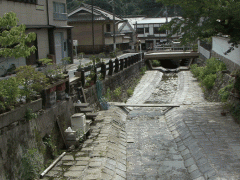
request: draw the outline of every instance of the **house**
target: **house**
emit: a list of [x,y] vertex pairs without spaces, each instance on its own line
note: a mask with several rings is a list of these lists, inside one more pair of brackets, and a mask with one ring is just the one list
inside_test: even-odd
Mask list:
[[140,16],[137,16],[133,17],[129,17],[123,18],[125,21],[119,23],[119,26],[118,31],[123,34],[130,39],[129,44],[129,49],[134,50],[135,50],[135,46],[137,41],[136,30],[134,28],[134,23],[137,21],[144,19],[146,17]]
[[48,57],[53,59],[54,62],[58,64],[61,63],[61,59],[65,57],[72,57],[72,48],[71,27],[67,25],[66,0],[0,0],[0,17],[2,17],[5,13],[10,12],[15,12],[19,20],[19,24],[26,24],[26,33],[31,32],[35,32],[37,37],[35,41],[31,43],[36,46],[37,49],[35,53],[26,58],[15,59],[10,57],[6,59],[0,58],[1,67],[3,66],[7,69],[11,64],[15,64],[17,67],[23,65],[35,65],[39,59]]
[[166,30],[160,30],[160,27],[164,24],[171,21],[172,18],[171,17],[165,18],[167,17],[163,17],[161,18],[145,18],[141,20],[139,20],[134,23],[134,27],[137,33],[137,40],[140,40],[142,45],[142,49],[145,50],[152,49],[157,45],[164,44],[173,40],[179,39],[181,36],[181,34],[179,33],[169,38],[167,38],[167,36],[169,32]]
[[[126,36],[118,31],[118,23],[125,21],[115,15],[115,25],[114,22],[114,17],[113,13],[104,10],[96,6],[93,6],[93,16],[94,18],[92,23],[92,6],[87,4],[82,3],[80,7],[74,10],[68,14],[68,24],[74,27],[72,30],[72,35],[74,40],[78,40],[78,52],[93,53],[93,40],[94,39],[94,53],[107,52],[111,52],[114,47],[114,35],[115,39],[116,47],[121,50],[128,49],[130,40],[128,36]],[[92,33],[92,24],[94,28],[94,38],[93,38]],[[114,26],[115,28],[115,34],[114,31]]]

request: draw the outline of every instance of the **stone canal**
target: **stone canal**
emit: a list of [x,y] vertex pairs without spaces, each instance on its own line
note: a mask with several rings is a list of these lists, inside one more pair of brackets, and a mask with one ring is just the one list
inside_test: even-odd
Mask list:
[[93,125],[91,134],[79,149],[68,153],[59,161],[57,165],[50,170],[43,179],[124,179],[133,180],[137,179],[182,180],[194,179],[198,180],[217,179],[240,179],[240,134],[239,125],[236,124],[230,115],[224,116],[220,114],[222,107],[220,103],[210,103],[205,100],[201,89],[196,80],[189,71],[184,71],[177,73],[164,74],[158,71],[147,71],[136,88],[132,97],[128,99],[127,104],[179,104],[181,107],[131,107],[124,109],[120,109],[112,104],[110,109],[106,111],[101,111]]

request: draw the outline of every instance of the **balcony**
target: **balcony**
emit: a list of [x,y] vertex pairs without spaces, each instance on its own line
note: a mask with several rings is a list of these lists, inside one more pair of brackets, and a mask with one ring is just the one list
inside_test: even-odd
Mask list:
[[53,13],[53,19],[55,20],[66,21],[68,19],[67,14],[68,13]]

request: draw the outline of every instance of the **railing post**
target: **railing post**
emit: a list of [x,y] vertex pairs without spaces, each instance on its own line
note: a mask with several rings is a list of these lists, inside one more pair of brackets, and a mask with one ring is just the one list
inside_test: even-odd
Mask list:
[[100,70],[102,77],[103,81],[104,80],[106,76],[106,64],[105,63],[101,63],[101,72]]
[[86,86],[85,85],[85,73],[84,68],[81,72],[81,79],[82,87]]
[[118,73],[119,71],[119,61],[116,57],[115,62],[115,69],[114,73]]
[[132,57],[133,56],[128,57],[128,66],[127,64],[128,68],[131,64],[131,61]]
[[110,58],[109,65],[109,71],[108,75],[111,76],[112,76],[113,72],[113,63],[111,59]]
[[124,58],[124,68],[127,68],[128,66],[128,58]]
[[94,67],[94,79],[93,77],[94,84],[96,84],[97,78],[97,69],[98,68]]
[[123,70],[124,63],[123,59],[120,59],[120,71]]
[[131,59],[131,65],[134,64],[134,56],[132,56]]
[[142,52],[142,61],[144,58],[144,52]]

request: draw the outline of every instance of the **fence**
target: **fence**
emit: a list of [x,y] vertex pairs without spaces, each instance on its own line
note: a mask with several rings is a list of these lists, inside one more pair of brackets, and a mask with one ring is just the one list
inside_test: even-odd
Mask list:
[[[81,71],[81,83],[83,87],[86,87],[86,82],[88,83],[90,81],[95,84],[97,80],[98,76],[99,78],[100,76],[103,81],[105,79],[107,75],[110,76],[111,76],[121,71],[122,71],[135,63],[141,61],[143,58],[144,60],[144,53],[139,53],[122,59],[118,59],[112,60],[110,59],[108,63],[99,63],[95,65],[95,69],[93,69],[93,66],[84,67]],[[91,72],[93,72],[94,76],[92,78]],[[88,82],[87,81],[87,79],[89,79]]]
[[193,47],[191,46],[185,46],[171,45],[163,45],[165,46],[161,45],[156,45],[154,48],[155,51],[192,51],[193,49]]

